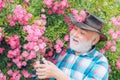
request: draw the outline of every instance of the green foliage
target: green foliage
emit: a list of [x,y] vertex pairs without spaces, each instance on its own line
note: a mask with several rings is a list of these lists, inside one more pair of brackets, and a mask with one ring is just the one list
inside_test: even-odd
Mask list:
[[[46,38],[47,36],[49,40],[53,40],[54,41],[58,39],[58,38],[62,39],[67,32],[68,34],[68,27],[69,26],[65,25],[63,18],[64,19],[62,15],[54,16],[51,15],[50,17],[48,14],[47,19],[48,23],[47,24],[47,29],[45,34]],[[53,13],[53,15],[54,15],[54,14]]]

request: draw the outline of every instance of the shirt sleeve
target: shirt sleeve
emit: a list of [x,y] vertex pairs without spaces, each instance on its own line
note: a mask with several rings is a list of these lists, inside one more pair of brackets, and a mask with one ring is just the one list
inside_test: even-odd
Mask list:
[[103,55],[94,65],[93,67],[88,74],[84,79],[85,80],[108,80],[108,76],[109,72],[108,67],[108,61],[107,60]]

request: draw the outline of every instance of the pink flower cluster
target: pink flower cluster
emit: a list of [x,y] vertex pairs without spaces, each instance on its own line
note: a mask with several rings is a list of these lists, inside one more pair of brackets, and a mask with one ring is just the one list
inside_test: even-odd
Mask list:
[[63,55],[66,53],[66,49],[64,48],[61,52],[60,54]]
[[101,52],[99,53],[106,54],[104,53],[108,50],[112,50],[110,51],[115,52],[117,48],[116,47],[116,41],[109,41],[107,42],[105,47],[99,50]]
[[69,41],[69,37],[70,37],[67,33],[64,37],[65,42],[66,41]]
[[[85,10],[81,10],[80,13],[78,10],[72,9],[70,10],[70,14],[72,14],[75,19],[79,22],[84,22],[87,15],[86,11]],[[74,25],[72,22],[71,24],[70,17],[65,14],[64,13],[65,21],[64,19],[65,23],[67,23],[69,27],[69,31],[71,31],[73,29]]]
[[78,10],[72,9],[71,8],[70,12],[78,22],[84,22],[87,15],[85,10],[81,10],[79,14],[79,11]]
[[[109,33],[112,39],[112,41],[108,41],[106,44],[105,48],[104,48],[99,51],[103,54],[106,52],[104,51],[111,50],[113,52],[115,52],[117,48],[116,47],[117,42],[120,36],[120,30],[117,30],[111,29],[110,28]],[[110,19],[112,23],[115,27],[120,27],[120,16],[116,17],[118,18],[113,17]],[[116,63],[117,70],[118,69],[120,69],[120,58],[119,58]]]
[[6,80],[6,76],[4,76],[0,71],[0,80]]
[[56,45],[54,47],[57,53],[60,53],[62,49],[61,48],[63,47],[64,43],[59,39],[56,41]]
[[[32,59],[35,58],[36,58],[36,52],[34,51],[26,52],[28,51],[23,51],[22,53],[22,57],[27,61]],[[23,65],[26,66],[26,65],[25,61]]]
[[6,48],[0,48],[0,56],[2,53],[5,49]]
[[24,0],[24,2],[29,3],[30,0]]
[[20,80],[21,76],[20,72],[16,70],[16,71],[15,71],[10,70],[6,73],[10,76],[12,77],[8,80]]
[[[58,53],[62,55],[67,51],[65,50],[67,49],[63,48],[64,43],[59,39],[56,41],[56,45],[55,43],[54,48],[56,51],[56,53]],[[53,45],[51,40],[48,44],[48,45],[50,49],[50,51],[48,51],[45,55],[46,57],[50,57],[51,59],[49,59],[55,63],[56,63],[56,60],[52,60],[52,57],[54,54]],[[64,41],[67,42],[69,41],[69,35],[67,33],[64,37]]]
[[3,37],[3,32],[1,26],[0,28],[0,43],[2,41]]
[[22,73],[25,78],[30,78],[31,76],[27,70],[22,70]]
[[53,43],[54,42],[50,41],[47,43],[50,50],[47,52],[46,51],[45,57],[47,57],[51,58],[51,61],[53,61],[52,58],[54,51],[53,47]]
[[65,0],[60,1],[50,0],[44,0],[43,2],[49,10],[48,13],[50,14],[54,13],[59,14],[64,14],[65,13],[64,11],[67,7],[68,9],[68,3],[67,2],[69,1]]
[[[57,40],[55,45],[54,45],[54,48],[56,52],[55,53],[61,54],[60,55],[62,55],[66,53],[66,48],[63,47],[64,46],[64,43],[60,39]],[[58,60],[53,58],[53,57],[50,56],[53,56],[54,52],[53,48],[52,48],[52,43],[50,42],[50,43],[49,45],[51,50],[45,56],[47,56],[48,58],[46,58],[56,64],[56,62],[58,62]],[[65,41],[69,41],[69,36],[68,35],[65,35],[64,39],[65,39]],[[50,57],[50,58],[49,58]]]
[[117,61],[116,65],[117,69],[120,69],[120,57]]
[[[23,31],[27,33],[27,35],[26,39],[28,42],[28,43],[24,45],[24,49],[26,49],[27,50],[35,53],[39,51],[43,53],[45,53],[46,49],[45,46],[46,48],[46,42],[49,40],[43,36],[44,32],[46,28],[45,29],[46,21],[46,16],[42,14],[41,17],[43,19],[37,20],[35,21],[33,25],[32,23],[31,27],[30,25],[24,26]],[[27,55],[27,52],[25,52],[24,55],[25,57],[29,57]]]
[[[117,42],[120,36],[120,30],[116,30],[116,32],[114,29],[110,29],[109,34],[111,35],[112,39]],[[110,19],[112,23],[115,27],[120,27],[120,16],[116,17],[113,17]],[[120,58],[119,58],[116,63],[117,70],[118,69],[120,69]],[[116,48],[116,46],[113,46],[112,49],[115,50]],[[115,42],[113,43],[117,44]]]
[[70,31],[74,28],[74,24],[71,23],[69,26],[69,31]]
[[111,65],[109,63],[108,67],[109,73],[112,72]]
[[3,7],[4,8],[5,7],[5,3],[4,0],[0,0],[0,13]]
[[[3,38],[3,32],[1,26],[0,29],[0,45],[1,43],[1,42]],[[2,53],[5,49],[6,48],[1,48],[0,46],[0,56]]]
[[100,49],[99,51],[101,54],[105,54],[105,49],[101,48],[103,49]]
[[116,50],[116,42],[114,41],[109,41],[106,43],[105,50],[109,50],[109,49],[113,52],[117,51]]
[[110,29],[109,32],[110,36],[111,34],[112,39],[116,40],[117,41],[119,39],[120,35],[120,30],[116,30],[116,31],[112,29]]
[[9,44],[12,50],[13,49],[20,48],[21,47],[20,44],[20,40],[18,36],[17,35],[13,35],[15,36],[11,36],[7,41],[6,39],[7,43],[8,44]]
[[[15,36],[11,36],[7,41],[7,44],[9,44],[11,48],[12,49],[8,51],[7,57],[12,59],[12,63],[13,61],[17,66],[18,68],[22,68],[22,66],[26,66],[27,64],[25,60],[24,62],[24,59],[21,54],[20,49],[21,47],[19,37],[17,35],[13,35]],[[11,65],[12,67],[12,64]]]
[[10,26],[15,26],[17,20],[19,23],[19,24],[23,25],[27,25],[28,23],[28,21],[31,17],[32,19],[32,14],[28,13],[25,9],[23,9],[21,5],[17,5],[14,11],[14,14],[13,15],[11,14],[8,15],[7,18]]
[[70,32],[73,28],[74,26],[75,25],[71,23],[70,18],[68,15],[64,14],[64,20],[67,25],[68,23],[69,29]]
[[10,70],[7,71],[7,74],[11,77],[10,80],[20,80],[22,76],[21,75],[22,72],[22,75],[26,78],[30,78],[31,76],[28,72],[28,71],[23,69],[21,72],[20,74],[20,71],[16,70],[14,71],[10,69]]
[[112,22],[114,26],[119,27],[120,27],[120,16],[116,17],[112,17],[111,19],[111,23]]
[[66,24],[67,22],[67,25],[70,21],[70,17],[68,15],[64,14],[63,17],[64,15],[64,20]]

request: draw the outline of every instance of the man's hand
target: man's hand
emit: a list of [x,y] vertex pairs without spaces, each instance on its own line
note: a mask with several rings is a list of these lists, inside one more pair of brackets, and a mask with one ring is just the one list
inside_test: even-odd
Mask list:
[[69,77],[59,69],[58,68],[58,67],[51,62],[50,61],[46,61],[46,63],[44,64],[36,65],[34,66],[36,70],[36,74],[37,74],[39,79],[52,78],[56,78],[58,80],[69,80]]
[[56,65],[55,65],[49,61],[48,62],[47,60],[45,64],[35,65],[36,73],[37,74],[39,79],[50,78],[56,78],[57,74],[59,71],[59,70]]

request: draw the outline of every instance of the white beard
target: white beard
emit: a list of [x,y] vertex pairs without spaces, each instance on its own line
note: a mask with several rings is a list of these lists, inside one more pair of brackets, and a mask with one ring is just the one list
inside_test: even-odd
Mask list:
[[[71,35],[70,36],[70,48],[77,52],[81,53],[85,53],[91,49],[92,45],[92,40],[89,41],[85,40],[81,40],[81,41],[77,39]],[[74,38],[78,43],[79,44],[74,44]]]

